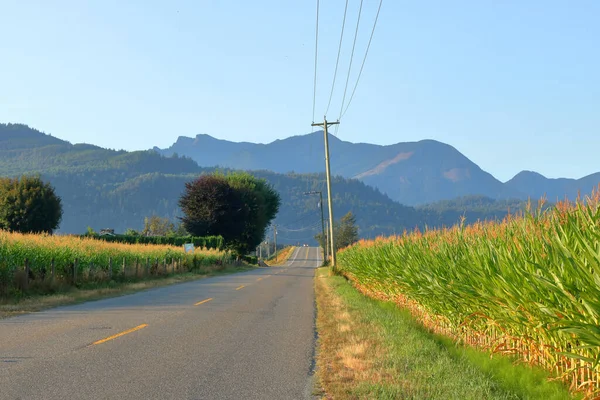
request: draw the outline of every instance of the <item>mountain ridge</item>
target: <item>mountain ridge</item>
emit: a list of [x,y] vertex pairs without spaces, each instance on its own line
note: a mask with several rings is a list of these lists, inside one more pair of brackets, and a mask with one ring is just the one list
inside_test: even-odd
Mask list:
[[[534,178],[523,171],[508,181],[502,182],[476,164],[451,145],[431,139],[385,145],[346,142],[335,136],[330,136],[330,159],[332,175],[358,179],[369,185],[377,188],[394,200],[407,205],[415,206],[464,196],[479,195],[497,199],[537,199],[545,195],[554,201],[566,198],[574,200],[579,192],[587,194],[600,184],[600,172],[579,179],[563,178],[549,179],[540,174]],[[303,135],[296,135],[263,144],[247,142],[235,142],[218,139],[206,134],[196,135],[196,139],[179,136],[176,142],[166,149],[153,148],[160,153],[167,156],[175,153],[192,158],[201,166],[219,166],[238,169],[253,170],[265,169],[280,173],[290,172],[311,173],[323,171],[323,131],[317,131]]]

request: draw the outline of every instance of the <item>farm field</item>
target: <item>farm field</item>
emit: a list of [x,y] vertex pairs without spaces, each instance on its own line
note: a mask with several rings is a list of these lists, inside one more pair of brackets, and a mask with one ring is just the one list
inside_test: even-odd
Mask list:
[[212,266],[224,266],[232,262],[230,254],[219,250],[195,249],[194,253],[185,253],[182,247],[163,245],[110,243],[89,238],[11,233],[0,230],[0,297],[8,298],[16,297],[28,292],[42,293],[55,291],[66,286],[78,286],[111,281],[130,281],[192,271],[205,272]]
[[523,365],[513,365],[511,357],[497,356],[491,358],[484,351],[457,345],[450,340],[429,332],[406,310],[400,308],[390,301],[382,301],[365,296],[352,287],[352,283],[330,273],[328,268],[322,268],[316,271],[317,315],[317,326],[319,333],[319,347],[317,353],[317,380],[314,392],[322,398],[347,399],[515,399],[534,399],[557,400],[576,399],[582,396],[570,396],[567,388],[559,382],[547,382],[548,373],[544,370]]
[[448,229],[409,233],[399,236],[360,242],[339,252],[339,272],[351,280],[362,292],[375,298],[390,300],[407,309],[430,331],[449,337],[458,342],[497,353],[514,355],[523,362],[543,367],[556,378],[564,381],[570,388],[594,399],[600,392],[600,276],[600,198],[596,192],[591,198],[573,203],[564,202],[545,212],[533,211],[521,216],[510,216],[502,222],[479,223],[468,226],[459,225]]

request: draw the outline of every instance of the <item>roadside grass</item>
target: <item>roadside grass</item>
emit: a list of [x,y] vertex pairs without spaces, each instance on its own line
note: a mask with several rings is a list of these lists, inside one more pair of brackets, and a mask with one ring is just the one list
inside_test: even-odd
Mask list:
[[413,319],[409,312],[398,308],[394,303],[380,301],[364,296],[342,277],[330,275],[329,268],[319,268],[316,273],[318,347],[317,356],[317,375],[320,387],[313,393],[325,399],[541,399],[548,400],[581,398],[571,396],[566,388],[560,383],[547,381],[548,375],[545,371],[515,364],[511,358],[495,355],[491,358],[487,353],[456,345],[449,339],[430,333]]
[[288,260],[291,255],[296,248],[296,246],[288,246],[283,249],[277,253],[277,261],[275,261],[275,255],[274,255],[270,258],[267,260],[265,260],[265,264],[272,267],[277,266],[281,266],[285,264]]
[[209,267],[197,272],[188,272],[166,276],[148,277],[134,282],[122,281],[88,282],[75,286],[58,284],[52,288],[55,293],[45,294],[29,293],[16,297],[6,298],[0,297],[0,319],[23,314],[40,311],[53,307],[76,304],[89,301],[125,295],[153,288],[191,281],[215,276],[247,271],[255,268],[247,265],[236,266],[228,265],[229,266]]

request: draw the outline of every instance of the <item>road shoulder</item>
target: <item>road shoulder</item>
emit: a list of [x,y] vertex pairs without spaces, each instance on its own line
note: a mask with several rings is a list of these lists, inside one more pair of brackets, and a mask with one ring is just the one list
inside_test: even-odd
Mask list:
[[322,398],[351,399],[391,398],[480,399],[542,398],[547,399],[572,399],[564,387],[556,382],[549,383],[537,372],[526,366],[515,365],[504,357],[491,357],[469,349],[463,349],[428,332],[415,321],[408,312],[398,308],[395,304],[372,299],[363,295],[341,277],[330,275],[327,267],[316,271],[315,283],[317,310],[318,345],[317,352],[317,391]]

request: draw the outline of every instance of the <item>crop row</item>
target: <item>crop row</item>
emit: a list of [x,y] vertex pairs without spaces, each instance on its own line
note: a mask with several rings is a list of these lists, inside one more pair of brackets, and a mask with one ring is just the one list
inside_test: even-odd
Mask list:
[[182,247],[164,245],[111,243],[90,238],[83,238],[71,236],[21,234],[0,231],[0,288],[5,290],[11,286],[16,272],[24,270],[27,266],[31,280],[46,277],[53,271],[56,278],[70,281],[77,276],[81,279],[93,272],[102,271],[105,277],[117,277],[126,269],[162,271],[167,269],[166,265],[182,270],[189,270],[203,266],[228,264],[231,260],[229,253],[213,250],[196,248],[194,253],[185,253]]
[[[214,249],[221,250],[224,244],[222,236],[208,236],[204,237],[184,236],[179,237],[161,236],[154,236],[124,235],[104,235],[100,236],[90,236],[96,239],[114,243],[137,244],[150,244],[163,245],[182,246],[187,243],[193,243],[195,247],[210,249]],[[87,236],[82,236],[80,237],[84,238]]]
[[498,352],[516,354],[528,362],[544,366],[570,383],[571,387],[591,394],[600,392],[600,275],[600,197],[596,194],[591,198],[575,203],[561,203],[545,212],[531,211],[518,217],[510,216],[502,222],[477,223],[469,226],[462,224],[447,229],[408,233],[400,236],[361,242],[340,252],[339,261],[341,272],[355,282],[365,293],[390,299],[410,309],[427,327],[463,342]]

